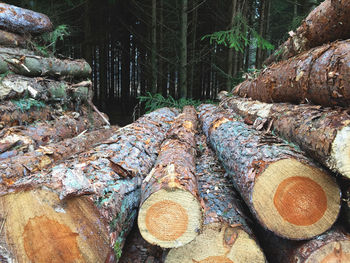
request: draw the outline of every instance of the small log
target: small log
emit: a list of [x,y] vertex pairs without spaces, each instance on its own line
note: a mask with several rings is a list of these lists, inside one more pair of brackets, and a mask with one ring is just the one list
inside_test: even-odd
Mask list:
[[340,210],[340,190],[334,179],[330,175],[304,156],[302,152],[292,147],[281,139],[269,134],[259,132],[240,121],[239,117],[212,105],[202,105],[200,109],[200,117],[211,144],[225,168],[232,178],[235,186],[252,212],[263,227],[284,238],[299,240],[306,239],[322,234],[330,228],[337,218]]
[[5,100],[16,99],[25,97],[27,98],[29,97],[38,100],[48,102],[61,102],[63,103],[68,101],[73,102],[79,101],[84,102],[88,101],[89,91],[92,85],[91,81],[84,81],[77,84],[71,84],[67,82],[63,81],[56,81],[47,79],[39,78],[31,78],[19,75],[8,75],[3,78],[0,82],[0,101]]
[[243,117],[250,123],[255,122],[258,118],[263,119],[263,122],[271,122],[271,128],[281,137],[298,145],[304,151],[314,159],[321,163],[333,171],[341,174],[346,177],[350,178],[350,158],[349,154],[350,150],[347,142],[350,135],[350,116],[348,110],[339,108],[334,109],[311,105],[295,105],[284,103],[276,103],[270,104],[237,97],[228,97],[222,100],[221,105],[226,108],[232,109]]
[[350,54],[348,51],[350,48],[350,40],[336,42],[312,49],[288,60],[272,65],[261,72],[257,78],[245,80],[234,89],[233,93],[242,97],[248,97],[265,102],[288,102],[298,104],[308,102],[324,106],[342,106],[347,107],[350,103],[350,79],[349,75],[350,69]]
[[325,0],[316,8],[303,20],[301,25],[296,30],[296,32],[290,32],[290,36],[288,40],[281,45],[271,56],[264,61],[265,66],[281,60],[287,60],[287,59],[310,49],[340,39],[349,39],[350,37],[349,31],[350,27],[350,2],[347,0],[339,0],[335,1],[331,0]]
[[201,228],[202,220],[202,215],[200,203],[198,197],[197,181],[195,173],[195,161],[196,147],[195,136],[198,122],[196,110],[192,107],[188,106],[183,108],[183,113],[178,116],[170,130],[168,131],[167,138],[161,146],[159,154],[155,166],[143,182],[142,189],[141,204],[138,217],[138,224],[141,234],[146,241],[164,248],[169,248],[182,246],[192,241],[198,234]]
[[0,130],[6,127],[19,126],[23,125],[27,125],[34,122],[38,120],[45,121],[53,120],[54,116],[62,115],[51,106],[53,105],[48,106],[46,105],[42,107],[36,107],[35,105],[28,110],[22,109],[14,103],[10,101],[0,102]]
[[53,27],[51,21],[46,15],[26,9],[4,3],[0,3],[0,28],[10,31],[20,33],[40,34],[46,32],[52,31]]
[[1,46],[10,47],[25,47],[27,43],[24,37],[21,35],[9,32],[2,30],[0,30],[0,44]]
[[[0,238],[1,249],[6,251],[10,262],[48,262],[48,258],[52,262],[118,262],[126,237],[133,225],[140,200],[140,194],[141,178],[148,173],[131,178],[119,173],[111,159],[124,159],[128,164],[128,170],[149,172],[155,161],[159,147],[177,112],[173,110],[165,108],[141,117],[137,122],[121,129],[104,143],[86,152],[79,154],[59,165],[55,166],[47,172],[42,172],[25,177],[4,189],[3,195],[0,199],[0,214],[4,216],[2,231]],[[133,143],[136,136],[140,137],[139,144],[135,144],[131,147],[124,147],[128,138]],[[97,211],[96,206],[104,219],[89,211]],[[145,162],[145,156],[149,157],[150,164]],[[90,194],[88,200],[84,201],[86,194]],[[84,207],[81,202],[90,202]],[[148,146],[139,149],[141,145]],[[56,230],[58,234],[52,234]],[[43,251],[42,247],[48,248]]]
[[32,77],[46,76],[55,77],[86,78],[91,74],[91,68],[89,64],[83,59],[77,60],[71,60],[67,59],[63,60],[52,57],[43,57],[36,55],[32,52],[28,51],[24,49],[18,49],[2,48],[0,51],[0,74],[8,73],[10,71],[16,74]]
[[[96,114],[92,114],[91,116],[83,115],[78,117],[74,115],[79,113],[71,113],[58,118],[50,122],[38,122],[29,126],[21,126],[6,128],[0,132],[0,153],[3,154],[15,147],[17,153],[32,151],[41,146],[47,145],[49,143],[55,143],[67,138],[71,138],[90,128],[97,128],[103,126],[104,124],[103,120]],[[90,117],[93,119],[93,124],[89,119]]]
[[64,140],[60,142],[49,144],[34,151],[23,154],[18,154],[11,158],[1,160],[1,153],[0,156],[0,173],[2,176],[2,185],[6,187],[13,184],[17,180],[29,175],[46,169],[56,163],[80,152],[86,151],[94,145],[107,139],[112,136],[113,133],[117,131],[118,127],[110,127],[112,128],[101,129],[79,135],[73,138]]
[[206,139],[203,135],[197,137],[197,143],[198,147],[201,151],[201,156],[196,159],[196,167],[198,178],[199,191],[204,209],[204,224],[203,229],[199,235],[190,243],[182,247],[170,249],[165,262],[170,263],[218,262],[253,263],[262,262],[266,262],[264,254],[255,239],[250,228],[247,223],[248,220],[243,211],[239,198],[233,189],[229,178],[225,176],[225,172],[219,163],[213,152],[206,146]]

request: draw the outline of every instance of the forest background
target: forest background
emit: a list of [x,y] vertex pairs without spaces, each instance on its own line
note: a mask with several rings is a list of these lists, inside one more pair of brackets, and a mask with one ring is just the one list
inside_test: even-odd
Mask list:
[[[11,0],[7,3],[47,14],[53,22],[55,27],[61,29],[63,40],[55,41],[54,53],[74,58],[85,58],[92,67],[94,102],[100,110],[108,114],[112,123],[123,125],[131,122],[135,112],[143,112],[142,106],[139,102],[140,95],[168,102],[174,99],[184,98],[198,100],[214,100],[220,90],[230,90],[235,84],[258,73],[263,67],[263,62],[272,51],[288,38],[289,32],[294,30],[312,9],[319,4],[322,0],[58,0]],[[36,48],[46,48],[39,44]]]

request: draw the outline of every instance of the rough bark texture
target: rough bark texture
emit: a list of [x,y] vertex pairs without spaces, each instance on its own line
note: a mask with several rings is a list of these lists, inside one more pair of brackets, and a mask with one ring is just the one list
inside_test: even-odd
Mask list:
[[0,85],[0,100],[7,100],[28,97],[38,100],[49,102],[61,102],[63,103],[68,101],[75,102],[83,102],[89,100],[89,90],[92,85],[91,81],[84,81],[80,83],[76,84],[71,84],[67,82],[63,81],[57,81],[40,78],[31,78],[18,75],[8,75],[1,80]]
[[66,139],[61,142],[49,144],[34,151],[23,154],[17,154],[11,158],[1,160],[2,155],[0,153],[0,173],[2,177],[2,186],[6,188],[8,186],[13,184],[17,180],[37,172],[42,171],[53,165],[73,155],[87,150],[96,144],[112,136],[113,133],[117,131],[118,127],[110,127],[112,128],[100,129],[95,131],[89,132],[71,139]]
[[[336,219],[339,212],[340,198],[340,192],[334,180],[309,160],[300,152],[276,137],[268,134],[261,133],[236,119],[240,119],[233,115],[231,120],[225,117],[228,113],[213,105],[201,105],[200,110],[200,118],[203,123],[203,130],[207,134],[210,142],[228,173],[232,176],[234,184],[253,213],[264,227],[283,237],[291,239],[302,239],[309,238],[322,233],[329,229]],[[276,183],[276,188],[288,182],[289,178],[297,180],[306,180],[316,184],[324,200],[325,210],[317,216],[313,222],[299,221],[304,212],[308,213],[308,207],[304,210],[298,210],[283,216],[283,210],[279,209],[277,204],[284,198],[275,189],[270,193],[268,189]],[[299,201],[306,205],[314,206],[313,202],[318,200],[319,196],[311,197],[315,189],[305,189],[292,200],[290,208]],[[270,200],[263,200],[264,204],[261,208],[258,199],[265,198],[261,187],[266,187],[266,196]],[[303,191],[308,202],[301,200]],[[290,220],[289,216],[295,212],[295,218]],[[262,215],[269,210],[269,216]],[[276,218],[279,222],[272,223]],[[276,208],[277,213],[273,214]],[[256,187],[258,183],[260,187]],[[267,180],[265,185],[264,180]]]
[[[193,205],[193,214],[197,213],[199,208],[197,179],[195,173],[195,164],[196,146],[195,135],[197,131],[198,120],[196,111],[192,106],[184,107],[183,113],[179,115],[170,129],[167,134],[166,140],[162,143],[158,157],[154,167],[150,173],[145,179],[142,186],[142,197],[138,221],[139,228],[142,235],[146,240],[152,244],[156,244],[162,247],[175,247],[180,246],[191,241],[195,236],[188,240],[188,236],[197,229],[190,229],[190,225],[188,221],[192,211],[188,211],[186,206],[182,202],[181,198],[190,198],[188,206]],[[183,229],[172,229],[182,219],[184,220]],[[166,217],[149,216],[154,213],[166,214]],[[176,216],[177,212],[182,213],[184,217],[179,220]],[[166,222],[161,219],[170,217]],[[174,208],[181,209],[177,211],[170,210]],[[162,200],[157,200],[160,195]],[[200,226],[201,222],[196,222]],[[194,206],[198,203],[198,207]]]
[[24,37],[20,35],[13,33],[8,32],[1,30],[0,31],[0,44],[1,46],[12,47],[25,47],[26,43],[26,41]]
[[350,102],[350,86],[349,77],[350,54],[348,51],[350,48],[350,40],[336,42],[312,49],[288,60],[273,65],[263,70],[257,78],[253,79],[249,79],[236,86],[233,93],[243,97],[250,97],[265,102],[289,102],[298,104],[304,102],[310,102],[325,106],[348,106]]
[[[231,182],[212,150],[208,148],[204,134],[197,136],[197,145],[201,155],[196,160],[196,170],[198,178],[199,192],[204,213],[204,228],[196,239],[187,245],[176,249],[171,249],[166,259],[165,263],[173,263],[180,262],[184,263],[203,262],[255,262],[266,262],[265,256],[259,246],[257,245],[251,229],[247,222],[252,223],[245,213],[240,199],[234,190]],[[216,257],[218,261],[209,261]],[[242,250],[241,246],[245,247]]]
[[[133,225],[140,199],[140,189],[142,177],[148,173],[153,165],[162,140],[165,138],[165,134],[177,114],[175,110],[163,108],[142,117],[135,123],[121,129],[107,141],[87,152],[82,153],[54,167],[47,172],[38,173],[22,178],[6,188],[7,192],[24,189],[35,189],[28,192],[38,191],[40,187],[54,191],[58,194],[61,201],[56,205],[55,210],[59,215],[65,200],[76,200],[80,195],[91,194],[91,198],[109,225],[107,231],[109,235],[109,246],[104,243],[99,244],[100,250],[104,251],[109,247],[113,249],[115,253],[100,257],[92,261],[82,253],[82,260],[77,262],[118,262],[126,237]],[[27,251],[35,248],[34,242],[25,251],[20,247],[21,239],[13,243],[8,243],[6,238],[1,240],[2,247],[9,251],[12,259],[21,256],[25,258],[29,256]],[[124,160],[128,165],[120,174],[112,159]],[[83,240],[85,236],[83,232],[86,227],[83,223],[74,235]],[[131,178],[125,176],[125,171],[139,171],[137,176]],[[7,237],[12,235],[6,223],[3,230]],[[56,258],[57,254],[49,252],[45,257]],[[43,236],[44,240],[49,243],[57,241]],[[80,214],[82,218],[90,216],[81,210]],[[140,143],[134,145],[136,137],[140,138]],[[106,228],[101,226],[100,232],[105,234]],[[19,195],[23,192],[15,191],[14,195]],[[127,144],[134,144],[130,147],[123,147]],[[33,209],[29,205],[28,214]],[[45,212],[41,212],[41,217],[45,216]],[[80,245],[79,250],[85,249]],[[7,198],[8,194],[1,198]],[[63,244],[67,245],[64,239]],[[147,161],[144,156],[148,156]],[[95,234],[100,233],[95,230]]]
[[0,159],[9,158],[13,149],[15,151],[15,155],[22,152],[32,151],[41,146],[47,145],[49,143],[53,143],[61,141],[64,139],[74,137],[78,135],[82,132],[88,129],[102,127],[104,124],[103,120],[98,115],[94,113],[90,116],[86,115],[78,116],[74,115],[78,113],[70,113],[72,114],[67,114],[52,121],[48,122],[41,121],[29,126],[21,126],[6,128],[0,132],[0,152],[1,156]]
[[91,72],[91,68],[89,64],[84,60],[69,60],[67,59],[63,60],[52,57],[43,57],[35,55],[31,52],[23,49],[18,49],[2,48],[0,52],[0,73],[6,73],[10,71],[17,74],[32,77],[44,76],[57,77],[84,78],[89,76]]
[[321,163],[333,171],[341,174],[346,177],[350,177],[350,161],[348,155],[348,150],[347,142],[350,119],[349,110],[340,108],[334,109],[310,105],[295,105],[284,103],[278,103],[270,104],[237,97],[227,97],[222,100],[221,105],[226,108],[232,109],[243,117],[248,124],[260,122],[259,128],[263,128],[264,122],[268,128],[272,128],[278,135],[296,144],[304,151],[314,159]]
[[8,30],[14,32],[23,33],[40,34],[45,32],[52,31],[53,26],[50,20],[46,15],[29,10],[25,9],[15,6],[3,3],[0,3],[0,28]]
[[350,26],[350,2],[347,0],[327,0],[323,2],[308,15],[303,21],[300,27],[295,32],[291,32],[289,39],[278,48],[269,58],[264,61],[265,66],[281,60],[286,60],[289,58],[320,45],[340,39],[348,39],[350,36],[349,32]]

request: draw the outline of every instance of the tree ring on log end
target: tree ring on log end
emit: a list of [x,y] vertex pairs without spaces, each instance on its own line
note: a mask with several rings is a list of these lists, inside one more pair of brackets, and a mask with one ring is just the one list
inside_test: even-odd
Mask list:
[[336,136],[332,144],[331,155],[328,161],[327,162],[332,170],[334,170],[349,178],[350,178],[350,148],[349,150],[350,127],[348,126],[347,126],[338,131]]
[[[240,227],[232,227],[225,223],[211,223],[204,226],[202,232],[190,243],[182,247],[171,249],[166,258],[165,263],[192,263],[196,262],[201,263],[247,263],[245,262],[254,263],[265,263],[266,261],[265,257],[261,249],[253,238]],[[225,242],[225,235],[227,232],[234,233],[234,237],[235,239],[230,245]]]
[[333,241],[323,246],[315,251],[309,256],[305,262],[306,263],[346,263],[350,262],[350,241]]
[[330,228],[337,218],[340,210],[340,190],[333,178],[321,170],[301,162],[295,159],[283,159],[270,164],[261,175],[257,177],[255,183],[252,195],[252,200],[254,208],[259,219],[268,229],[285,238],[298,240],[311,238],[324,232]]
[[201,229],[202,217],[201,207],[199,201],[189,192],[181,189],[169,190],[161,189],[150,196],[142,205],[139,212],[138,221],[138,225],[143,238],[150,243],[158,245],[165,248],[169,248],[182,246],[193,240],[198,234],[200,229]]

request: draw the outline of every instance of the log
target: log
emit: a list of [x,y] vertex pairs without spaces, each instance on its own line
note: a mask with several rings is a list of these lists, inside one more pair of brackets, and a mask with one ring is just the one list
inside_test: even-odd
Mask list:
[[14,103],[9,101],[0,102],[0,130],[6,127],[19,126],[23,125],[27,125],[34,122],[38,120],[46,121],[53,120],[54,116],[58,116],[62,114],[52,107],[56,105],[45,105],[42,107],[38,107],[34,105],[28,109],[22,109]]
[[242,97],[248,97],[265,102],[288,102],[298,104],[308,102],[324,106],[342,106],[347,107],[350,102],[350,84],[349,79],[350,55],[348,51],[350,47],[350,40],[336,42],[312,49],[288,60],[272,65],[261,72],[257,78],[253,79],[248,79],[235,87],[233,93]]
[[34,151],[23,154],[18,154],[11,158],[3,159],[0,153],[0,173],[2,176],[2,186],[7,187],[12,184],[17,180],[34,173],[45,170],[54,164],[59,162],[73,155],[87,150],[96,144],[103,141],[112,136],[112,135],[119,128],[114,126],[110,128],[96,130],[82,134],[70,139],[66,139],[60,142],[49,144]]
[[[7,187],[0,200],[0,214],[5,215],[0,242],[2,249],[8,252],[9,261],[34,262],[60,262],[118,262],[126,237],[133,225],[140,200],[140,189],[142,177],[146,175],[141,173],[134,177],[124,177],[124,173],[119,173],[111,159],[124,159],[130,170],[149,171],[155,161],[159,147],[177,112],[173,110],[164,108],[142,117],[134,123],[124,128],[119,129],[112,137],[102,144],[78,155],[47,171],[27,176]],[[136,135],[140,138],[139,142],[131,147],[125,147],[127,141],[132,144]],[[145,162],[145,155],[149,157],[150,164]],[[39,248],[46,247],[47,242],[48,248],[44,250]],[[82,202],[88,202],[84,207]],[[149,147],[138,148],[143,145]],[[51,234],[56,232],[64,234]],[[89,197],[83,196],[89,194]]]
[[349,39],[350,37],[349,31],[350,27],[350,2],[347,0],[339,0],[335,1],[331,0],[325,0],[307,16],[296,30],[296,32],[289,32],[290,36],[287,41],[280,45],[274,53],[264,61],[265,66],[281,60],[286,60],[296,55],[315,47],[334,41],[341,39]]
[[59,102],[66,104],[69,102],[86,102],[89,98],[89,90],[92,85],[92,81],[85,81],[75,84],[71,84],[64,81],[58,81],[40,78],[31,78],[19,75],[11,75],[4,76],[0,83],[0,101],[5,100],[27,98],[32,98],[38,100],[52,103]]
[[20,33],[40,34],[46,32],[52,31],[53,26],[50,20],[46,15],[26,9],[4,3],[0,3],[0,28],[10,31]]
[[255,217],[263,227],[284,238],[297,240],[308,239],[323,233],[331,227],[337,218],[340,210],[340,190],[334,179],[329,174],[305,157],[303,153],[280,139],[270,134],[257,131],[240,121],[239,117],[212,105],[202,105],[200,109],[200,119],[203,124],[203,129],[207,135],[212,146],[226,170],[232,178],[235,186]]
[[91,73],[91,68],[89,64],[83,59],[74,60],[66,59],[62,60],[54,57],[43,57],[39,56],[32,52],[24,49],[20,49],[2,48],[0,51],[0,74],[4,74],[9,72],[30,77],[37,77],[41,76],[75,78],[77,79],[89,77]]
[[198,177],[199,192],[204,208],[204,224],[203,229],[199,235],[190,243],[180,248],[174,248],[170,250],[166,258],[166,263],[171,263],[218,262],[253,263],[262,262],[267,262],[263,252],[252,234],[252,230],[248,225],[249,219],[245,214],[239,198],[233,189],[232,184],[219,163],[212,150],[207,147],[205,135],[197,136],[197,143],[198,147],[201,151],[201,155],[196,159],[196,169]]
[[[32,151],[41,146],[47,145],[49,143],[59,142],[67,138],[71,138],[78,135],[82,132],[88,129],[102,127],[104,124],[103,120],[96,114],[92,114],[91,116],[86,115],[78,116],[74,116],[80,114],[72,112],[49,122],[38,122],[32,125],[12,127],[3,129],[0,133],[0,153],[7,158],[6,153],[14,148],[15,148],[17,153]],[[93,121],[89,121],[91,117]]]
[[348,110],[340,108],[334,109],[311,105],[295,105],[284,103],[276,103],[270,104],[252,100],[236,97],[228,97],[222,100],[221,105],[226,108],[232,109],[245,118],[246,122],[251,123],[262,119],[265,122],[271,122],[271,128],[280,136],[287,140],[296,144],[311,157],[331,170],[344,176],[350,178],[350,157],[348,153],[350,150],[347,145],[350,129],[350,116]]
[[158,157],[155,166],[145,179],[142,185],[141,203],[138,218],[138,224],[142,237],[148,242],[164,248],[180,247],[192,241],[198,234],[201,228],[202,220],[202,213],[198,195],[197,182],[195,171],[195,161],[196,147],[195,136],[198,122],[196,110],[191,105],[183,108],[183,113],[179,115],[170,129],[167,134],[167,139],[162,143]]
[[24,37],[21,35],[9,32],[2,30],[0,30],[0,44],[1,46],[10,47],[25,47],[27,43]]

